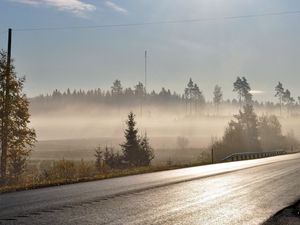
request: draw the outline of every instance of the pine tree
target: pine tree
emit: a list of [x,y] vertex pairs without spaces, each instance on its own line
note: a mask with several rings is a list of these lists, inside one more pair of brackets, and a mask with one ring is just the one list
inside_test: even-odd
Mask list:
[[282,103],[284,94],[284,90],[283,86],[281,82],[278,82],[278,84],[275,88],[275,93],[276,91],[275,97],[278,97],[279,98],[280,110],[280,116],[282,113]]
[[136,127],[135,116],[131,111],[128,116],[127,124],[127,128],[125,131],[125,139],[126,139],[125,143],[121,145],[123,153],[123,154],[122,158],[127,162],[129,166],[149,166],[154,157],[154,153],[152,148],[150,145],[149,140],[146,133],[144,137],[140,137],[138,134],[138,130]]
[[[186,88],[185,89],[184,93],[186,102],[186,108],[188,108],[188,104],[189,106],[189,110],[191,115],[192,109],[192,101],[194,96],[193,95],[194,83],[192,79],[190,78]],[[185,110],[187,111],[187,109]]]
[[116,80],[113,82],[113,86],[111,88],[111,92],[112,96],[118,96],[122,95],[123,91],[123,88],[120,80]]
[[139,82],[138,83],[135,87],[135,88],[134,92],[137,97],[141,98],[145,96],[145,88],[143,84],[144,83]]
[[146,133],[142,138],[140,142],[141,148],[141,158],[140,165],[145,166],[149,166],[154,158],[154,154],[153,149],[150,144]]
[[217,158],[221,159],[231,154],[239,152],[257,152],[262,150],[260,142],[259,132],[258,128],[259,128],[257,116],[254,111],[252,104],[248,104],[242,107],[244,108],[238,112],[240,114],[234,115],[234,119],[229,122],[228,127],[226,127],[224,135],[221,141],[218,141],[213,144],[213,148],[215,151]]
[[237,122],[242,129],[243,138],[245,146],[244,145],[244,150],[249,151],[259,151],[261,150],[259,141],[258,126],[258,121],[257,116],[252,105],[248,104],[243,107],[243,111],[240,111],[239,114],[234,116],[237,120]]
[[242,104],[242,103],[247,104],[252,104],[252,94],[250,93],[251,89],[249,84],[246,78],[245,77],[239,78],[241,77],[237,77],[237,79],[234,83],[233,85],[234,87],[233,91],[238,93],[239,100],[240,106],[241,108]]
[[291,95],[291,93],[287,88],[283,94],[282,99],[282,100],[285,104],[286,102],[286,105],[288,112],[291,112],[291,110],[294,104],[295,100]]
[[265,151],[274,151],[280,149],[284,149],[284,144],[285,142],[284,137],[282,134],[282,127],[277,117],[274,115],[266,116],[268,115],[261,115],[263,116],[259,117],[258,124],[259,135],[262,149]]
[[195,111],[197,114],[198,110],[198,105],[201,105],[205,103],[205,100],[203,95],[200,89],[196,83],[195,83],[193,88],[192,91],[193,95],[192,93],[194,103],[195,105]]
[[243,92],[242,89],[242,81],[240,77],[237,77],[237,78],[233,85],[234,87],[233,91],[236,92],[237,92],[239,100],[240,105],[241,107],[242,99]]
[[213,101],[217,109],[217,114],[219,111],[219,105],[221,104],[223,96],[222,90],[220,86],[216,85],[214,89],[213,96],[214,94]]
[[134,93],[136,97],[139,102],[140,108],[140,114],[142,117],[143,111],[143,102],[145,99],[146,95],[145,88],[143,84],[144,83],[139,82],[138,83],[135,87]]
[[123,158],[120,156],[118,152],[116,153],[114,153],[114,149],[111,147],[106,146],[105,148],[104,157],[104,161],[105,165],[112,169],[117,168],[121,168],[123,166],[122,163]]
[[131,111],[128,116],[128,119],[126,123],[127,124],[127,128],[125,131],[125,139],[126,139],[125,143],[121,145],[123,153],[124,160],[131,166],[139,166],[140,149],[140,145],[138,135],[138,129],[135,128],[136,124],[135,120],[135,116]]
[[18,179],[25,169],[26,161],[30,154],[33,146],[36,140],[36,135],[34,130],[28,127],[30,115],[28,110],[29,102],[25,94],[22,93],[23,85],[26,78],[17,78],[13,63],[11,64],[10,68],[7,68],[7,56],[6,52],[2,51],[0,53],[0,130],[1,154],[1,175],[2,181],[7,181],[7,171],[12,179]]
[[245,77],[242,77],[242,87],[244,100],[246,104],[252,104],[252,97],[253,97],[251,93],[250,94],[251,89],[250,85]]

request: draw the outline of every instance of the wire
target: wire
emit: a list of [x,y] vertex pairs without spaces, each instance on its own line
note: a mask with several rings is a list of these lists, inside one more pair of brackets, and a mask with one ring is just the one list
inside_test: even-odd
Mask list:
[[273,16],[294,15],[300,14],[300,10],[296,10],[298,11],[286,11],[270,13],[256,14],[243,15],[237,16],[232,16],[211,18],[193,19],[179,20],[161,21],[147,22],[135,23],[113,24],[100,25],[82,26],[76,26],[54,27],[39,27],[19,28],[14,29],[12,30],[22,32],[35,31],[47,31],[68,30],[93,29],[109,28],[118,27],[131,27],[140,26],[155,25],[174,24],[195,23],[210,21],[225,20],[245,19],[247,18],[268,17]]

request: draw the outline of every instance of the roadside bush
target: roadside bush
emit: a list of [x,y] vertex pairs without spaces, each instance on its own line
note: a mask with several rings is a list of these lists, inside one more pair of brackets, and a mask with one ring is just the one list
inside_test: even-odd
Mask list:
[[93,176],[94,172],[94,168],[91,164],[91,163],[86,162],[83,160],[81,160],[78,166],[78,170],[77,173],[79,178],[89,177]]
[[104,166],[106,169],[107,171],[107,168],[113,169],[117,169],[124,168],[125,164],[124,166],[123,160],[123,156],[122,156],[117,152],[116,154],[113,149],[114,148],[108,148],[106,145],[104,155]]
[[102,172],[103,170],[103,153],[100,146],[95,149],[95,153],[94,155],[96,159],[95,163],[95,167],[97,172]]
[[47,173],[48,173],[48,178],[51,180],[70,180],[75,178],[76,176],[76,167],[74,162],[73,161],[63,160],[65,159],[61,160],[56,162],[55,161],[53,165]]

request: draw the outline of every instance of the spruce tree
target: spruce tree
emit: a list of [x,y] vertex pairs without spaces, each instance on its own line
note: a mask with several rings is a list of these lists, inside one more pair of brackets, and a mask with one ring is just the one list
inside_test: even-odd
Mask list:
[[[126,123],[127,124],[127,128],[125,131],[125,143],[121,145],[123,153],[123,157],[121,158],[127,162],[129,166],[149,166],[154,157],[154,153],[152,148],[150,145],[149,140],[146,134],[142,137],[138,135],[138,130],[136,127],[135,116],[131,111],[128,116],[128,119]],[[119,158],[118,155],[117,158]]]
[[0,53],[0,131],[1,153],[1,175],[2,181],[6,181],[8,171],[11,178],[18,179],[25,169],[26,161],[29,156],[36,139],[36,135],[34,130],[29,128],[28,125],[30,122],[29,106],[29,102],[25,94],[22,93],[25,78],[17,78],[13,63],[11,63],[10,68],[7,68],[7,56],[6,52],[2,51]]
[[153,149],[150,144],[146,133],[145,136],[141,138],[140,144],[141,146],[141,159],[140,164],[143,166],[149,166],[154,158],[154,154]]
[[130,112],[128,116],[128,120],[126,121],[127,127],[125,131],[125,143],[121,145],[123,153],[124,160],[131,166],[139,166],[140,150],[140,145],[138,135],[138,129],[136,129],[135,115],[131,112]]

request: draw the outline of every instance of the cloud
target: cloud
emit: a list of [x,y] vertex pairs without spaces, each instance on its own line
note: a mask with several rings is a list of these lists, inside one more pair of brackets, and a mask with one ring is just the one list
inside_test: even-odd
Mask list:
[[59,9],[57,10],[67,11],[79,16],[83,16],[86,14],[85,13],[94,11],[96,8],[94,5],[86,3],[80,0],[9,0],[12,2],[16,2],[29,5],[40,6],[44,6],[42,5],[53,7]]
[[115,11],[126,15],[128,14],[128,11],[115,3],[111,1],[106,1],[105,4],[106,6]]

